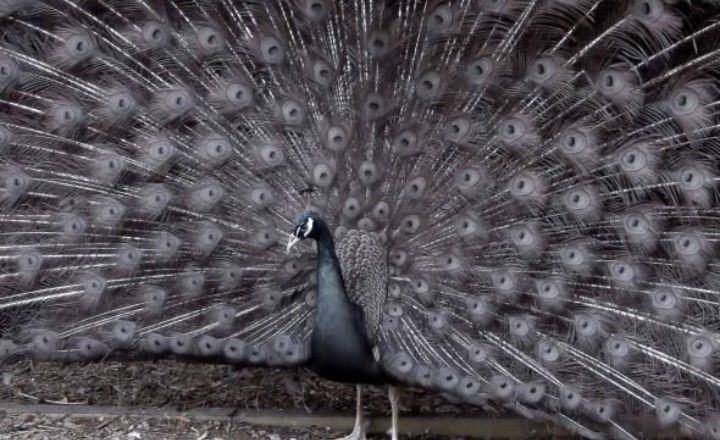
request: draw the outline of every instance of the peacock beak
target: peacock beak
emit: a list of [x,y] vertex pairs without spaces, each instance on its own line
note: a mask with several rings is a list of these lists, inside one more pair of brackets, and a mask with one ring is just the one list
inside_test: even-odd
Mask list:
[[300,241],[300,238],[292,234],[289,234],[289,239],[286,252],[289,253],[292,247]]

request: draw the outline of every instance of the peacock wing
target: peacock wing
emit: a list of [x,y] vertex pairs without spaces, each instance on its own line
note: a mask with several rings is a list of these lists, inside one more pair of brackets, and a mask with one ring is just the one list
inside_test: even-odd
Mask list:
[[349,230],[340,240],[336,250],[344,280],[346,293],[350,300],[361,308],[364,314],[366,330],[372,340],[376,334],[382,319],[382,314],[387,295],[388,277],[388,270],[387,253],[377,234],[356,230]]

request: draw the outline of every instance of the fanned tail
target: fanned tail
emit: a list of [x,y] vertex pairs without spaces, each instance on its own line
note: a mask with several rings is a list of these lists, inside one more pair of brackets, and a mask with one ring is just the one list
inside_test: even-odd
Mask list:
[[718,389],[718,274],[716,258],[718,146],[717,133],[718,10],[714,5],[642,0],[329,1],[325,0],[236,1],[10,1],[0,4],[0,356],[71,361],[168,357],[243,365],[296,366],[307,362],[317,279],[311,245],[287,255],[283,243],[297,212],[312,208],[342,237],[354,228],[377,233],[388,257],[387,301],[382,307],[378,345],[385,370],[403,383],[425,387],[477,405],[497,405],[537,421],[552,421],[589,438],[639,438],[645,431],[636,417],[651,413],[661,429],[673,427],[692,437],[711,436],[720,428]]

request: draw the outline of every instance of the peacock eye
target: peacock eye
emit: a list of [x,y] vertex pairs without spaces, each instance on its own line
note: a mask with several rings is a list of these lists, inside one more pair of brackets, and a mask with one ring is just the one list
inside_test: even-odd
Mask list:
[[305,230],[306,228],[304,224],[298,226],[295,232],[295,236],[299,237],[303,237],[305,234]]

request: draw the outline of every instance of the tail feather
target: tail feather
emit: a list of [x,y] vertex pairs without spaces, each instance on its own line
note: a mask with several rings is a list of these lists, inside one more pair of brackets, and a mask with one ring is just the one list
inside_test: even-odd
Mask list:
[[309,361],[316,279],[313,248],[303,244],[287,256],[283,242],[297,212],[312,206],[331,226],[338,241],[355,229],[375,233],[388,256],[387,301],[376,306],[381,364],[395,379],[485,407],[495,405],[537,421],[553,421],[587,438],[637,438],[645,429],[633,416],[653,412],[658,425],[698,437],[713,435],[718,407],[716,238],[717,218],[717,7],[659,0],[563,0],[330,2],[325,0],[117,2],[13,1],[0,5],[0,360],[22,357],[67,361],[154,359],[161,357],[238,365],[296,366]]

